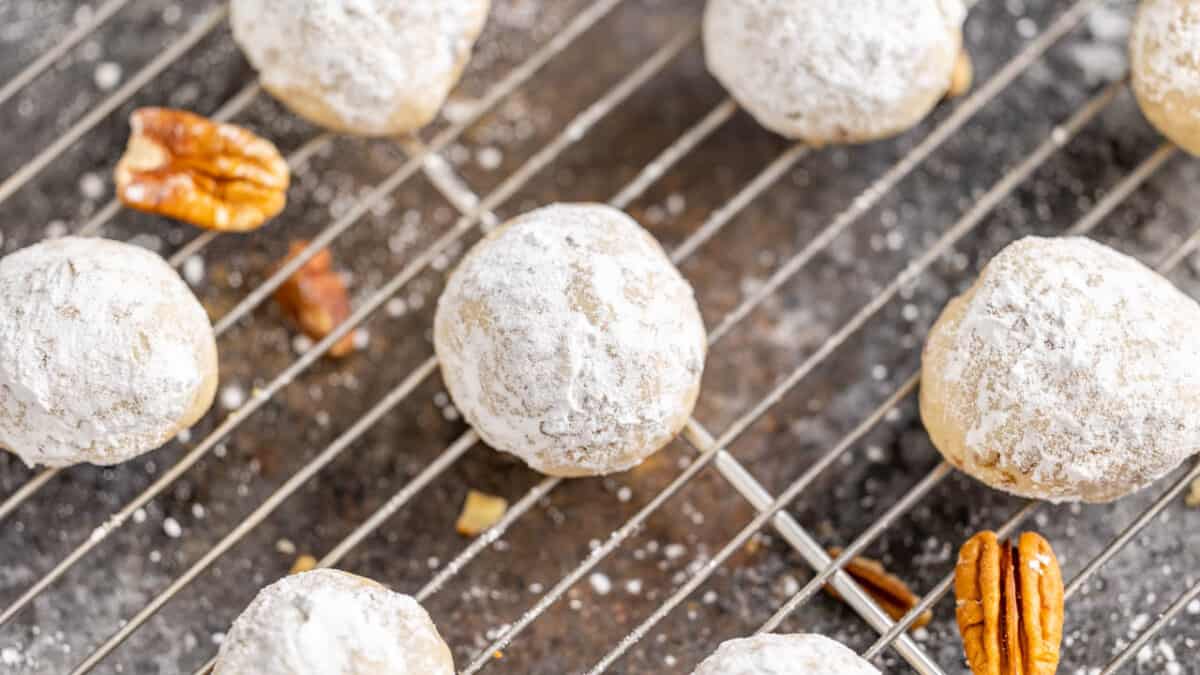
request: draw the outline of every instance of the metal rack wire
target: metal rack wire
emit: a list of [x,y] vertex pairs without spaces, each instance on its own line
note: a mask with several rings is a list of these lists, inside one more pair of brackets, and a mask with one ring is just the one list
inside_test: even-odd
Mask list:
[[[917,672],[927,675],[944,671],[906,632],[912,621],[949,591],[951,578],[942,579],[901,621],[894,621],[841,569],[952,472],[943,461],[832,560],[785,508],[917,388],[917,375],[911,375],[881,404],[777,496],[770,494],[726,448],[892,301],[898,293],[949,251],[1021,184],[1109,106],[1127,84],[1121,80],[1104,88],[1058,126],[1027,158],[1001,176],[933,245],[909,264],[806,359],[717,436],[692,418],[682,435],[698,454],[669,484],[549,590],[462,669],[464,675],[479,672],[569,590],[710,464],[756,510],[758,514],[588,672],[602,673],[708,579],[735,552],[769,522],[817,574],[776,611],[759,630],[770,631],[830,583],[880,637],[863,655],[873,659],[890,646]],[[698,25],[688,25],[567,124],[563,130],[486,195],[475,195],[438,154],[624,1],[597,0],[489,91],[474,109],[425,143],[414,139],[403,145],[409,159],[311,240],[303,252],[264,281],[214,324],[220,337],[262,303],[306,261],[356,224],[370,209],[421,171],[460,213],[457,222],[356,309],[350,319],[274,377],[140,494],[123,506],[0,613],[0,627],[11,620],[211,450],[446,251],[477,228],[489,228],[500,221],[493,212],[697,40]],[[1077,0],[986,82],[956,105],[956,109],[709,331],[712,347],[858,220],[1087,16],[1100,0]],[[88,673],[225,553],[250,534],[291,495],[342,453],[437,371],[436,359],[428,358],[86,657],[73,672]],[[0,185],[0,205],[222,22],[229,9],[223,5],[200,20],[176,42]],[[333,566],[480,441],[469,429],[319,561],[319,566]],[[686,260],[811,151],[795,144],[777,156],[670,254],[677,264]],[[624,209],[736,113],[736,104],[726,99],[662,151],[608,201]],[[444,587],[469,563],[563,481],[549,476],[533,486],[492,529],[469,544],[414,595],[422,600]],[[1165,143],[1100,199],[1067,233],[1086,235],[1177,152]],[[1067,586],[1071,596],[1200,475],[1198,462],[1102,551]],[[111,0],[63,41],[0,88],[0,103],[25,86],[119,10],[128,0]],[[1102,671],[1114,672],[1200,593],[1200,583],[1189,588]],[[59,472],[40,472],[0,504],[0,522],[37,493]],[[262,90],[252,82],[212,114],[227,120],[246,108]],[[80,227],[79,234],[94,235],[121,210],[113,199]],[[1200,246],[1200,230],[1158,264],[1159,271],[1170,271]],[[320,133],[287,157],[292,166],[302,165],[333,138]],[[176,268],[218,237],[205,232],[183,246],[169,260]],[[996,529],[1010,533],[1038,508],[1031,502]]]

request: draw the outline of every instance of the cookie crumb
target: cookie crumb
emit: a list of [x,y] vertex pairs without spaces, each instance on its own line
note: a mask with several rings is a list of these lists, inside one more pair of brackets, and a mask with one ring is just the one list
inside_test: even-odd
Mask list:
[[508,502],[504,498],[491,495],[475,490],[469,490],[460,515],[456,524],[456,531],[461,535],[471,537],[477,536],[493,526],[503,517],[508,507]]
[[289,574],[296,574],[313,570],[317,567],[318,561],[314,556],[307,554],[302,554],[297,557],[289,571]]

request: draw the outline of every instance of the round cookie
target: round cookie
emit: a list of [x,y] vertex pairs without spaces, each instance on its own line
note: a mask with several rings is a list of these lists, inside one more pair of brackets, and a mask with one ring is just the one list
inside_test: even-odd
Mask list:
[[761,634],[750,637],[725,641],[693,671],[693,675],[881,675],[876,668],[840,643],[819,634]]
[[950,302],[931,330],[923,354],[920,413],[933,442],[950,463],[992,487],[1026,497],[1057,501],[1110,502],[1158,479],[1200,448],[1200,307],[1161,276],[1131,258],[1086,238],[1026,238],[1008,246],[989,262],[972,288]]
[[262,86],[299,115],[315,123],[340,132],[369,136],[397,135],[418,129],[433,119],[458,80],[487,17],[490,0],[407,0],[400,2],[385,0],[232,0],[230,17],[234,38],[259,75]]
[[1159,131],[1188,152],[1200,156],[1200,4],[1192,0],[1142,0],[1132,27],[1130,42],[1132,84],[1138,102],[1146,117]]
[[685,425],[698,395],[706,348],[706,332],[691,289],[650,234],[621,211],[598,204],[561,204],[538,209],[502,225],[474,247],[451,276],[440,299],[434,323],[434,341],[446,385],[458,409],[490,446],[516,455],[538,471],[559,476],[595,475],[631,469],[671,440]]
[[321,569],[285,577],[261,590],[234,623],[221,644],[213,675],[389,675],[407,673],[426,675],[454,675],[452,656],[429,616],[414,598],[392,591],[371,580],[337,570]]
[[158,447],[202,417],[213,401],[217,380],[217,350],[209,318],[184,281],[159,256],[140,247],[102,239],[69,237],[42,242],[0,259],[0,444],[31,465],[65,466],[83,462],[106,465],[122,462]]
[[961,46],[961,28],[966,12],[960,0],[708,0],[702,29],[708,68],[740,104],[765,127],[780,134],[814,144],[863,142],[890,136],[914,126],[946,94]]

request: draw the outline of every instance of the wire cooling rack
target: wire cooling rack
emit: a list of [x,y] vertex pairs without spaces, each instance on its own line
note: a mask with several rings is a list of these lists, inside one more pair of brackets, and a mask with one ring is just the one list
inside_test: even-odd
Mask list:
[[[890,671],[962,672],[948,595],[956,545],[979,527],[1014,533],[1030,520],[1054,542],[1069,578],[1064,672],[1193,673],[1200,610],[1194,514],[1179,497],[1200,474],[1192,463],[1140,494],[1113,506],[1057,507],[1008,499],[954,474],[925,441],[913,414],[920,337],[942,304],[999,247],[1024,233],[1094,235],[1145,259],[1192,293],[1200,290],[1189,262],[1199,242],[1194,166],[1140,122],[1120,72],[1120,34],[1128,4],[983,1],[968,23],[967,41],[979,68],[974,89],[906,136],[868,146],[823,150],[788,144],[756,128],[702,71],[696,2],[499,2],[459,96],[430,131],[399,141],[344,140],[294,121],[266,97],[229,42],[226,5],[110,1],[77,10],[53,43],[4,71],[0,106],[13,107],[0,198],[7,249],[66,232],[121,237],[163,250],[213,312],[224,364],[219,409],[168,448],[122,467],[28,471],[10,459],[0,467],[0,564],[0,665],[16,672],[204,672],[225,627],[258,588],[284,573],[298,550],[412,593],[432,610],[463,672],[686,672],[722,639],[764,630],[820,630],[834,635]],[[582,481],[541,478],[483,449],[439,389],[426,331],[441,275],[481,232],[533,204],[564,197],[607,200],[652,227],[697,287],[710,330],[710,364],[700,407],[678,443],[628,475]],[[129,107],[175,102],[222,119],[267,126],[286,149],[297,178],[285,216],[251,237],[216,236],[128,212],[103,195]],[[304,261],[326,245],[351,269],[359,292],[352,319],[320,343],[288,338],[267,299]],[[919,607],[894,623],[839,568],[863,552],[881,557],[924,596]],[[467,485],[506,493],[512,504],[501,523],[474,541],[463,542],[447,526]],[[100,94],[76,106],[46,104],[77,62],[92,68]],[[165,34],[95,66],[97,48],[161,21]],[[371,326],[362,353],[343,364],[321,359],[330,346],[360,324]],[[270,274],[285,224],[312,241],[301,256]],[[15,40],[56,17],[16,2],[7,11]],[[929,629],[907,632],[913,618],[933,606],[939,617]],[[830,583],[849,609],[817,592]],[[11,222],[44,217],[45,229]],[[336,160],[355,157],[353,177]]]

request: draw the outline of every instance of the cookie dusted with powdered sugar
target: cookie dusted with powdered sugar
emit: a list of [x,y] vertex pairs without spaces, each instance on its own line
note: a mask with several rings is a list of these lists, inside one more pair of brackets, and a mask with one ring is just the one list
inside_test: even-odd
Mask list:
[[961,46],[961,28],[966,12],[960,0],[708,0],[702,29],[708,68],[746,110],[771,131],[814,144],[863,142],[893,135],[913,126],[946,94]]
[[213,675],[454,675],[452,655],[429,616],[415,599],[392,591],[371,580],[336,570],[324,569],[288,576],[264,588],[234,622],[222,643]]
[[234,38],[258,73],[263,87],[298,114],[315,123],[340,132],[370,136],[395,135],[419,129],[434,118],[460,76],[486,20],[490,1],[478,0],[232,0],[231,21]]
[[603,474],[632,468],[671,440],[687,421],[698,394],[706,349],[706,334],[690,285],[684,280],[652,236],[622,212],[596,203],[547,206],[505,223],[474,247],[453,273],[439,302],[434,325],[435,346],[446,385],[457,407],[485,441],[497,449],[515,454],[535,469],[552,475],[573,476]]
[[931,330],[923,354],[920,413],[933,442],[951,464],[995,488],[1028,497],[1057,501],[1110,502],[1158,479],[1200,448],[1200,307],[1161,276],[1131,258],[1086,238],[1026,238],[1008,246],[987,264],[976,283],[966,293],[951,301]]
[[16,252],[0,260],[0,445],[19,455],[27,463],[61,467],[82,462],[107,465],[119,463],[156,448],[199,419],[212,404],[217,382],[217,350],[208,316],[185,283],[158,255],[136,246],[101,239],[68,237],[44,242]]
[[1140,106],[1146,116],[1161,132],[1190,153],[1200,155],[1200,3],[1195,0],[1142,0],[1131,31],[1130,44],[1132,85]]
[[818,634],[761,634],[751,637],[725,641],[693,671],[693,675],[880,675],[879,671],[848,648],[833,640]]

